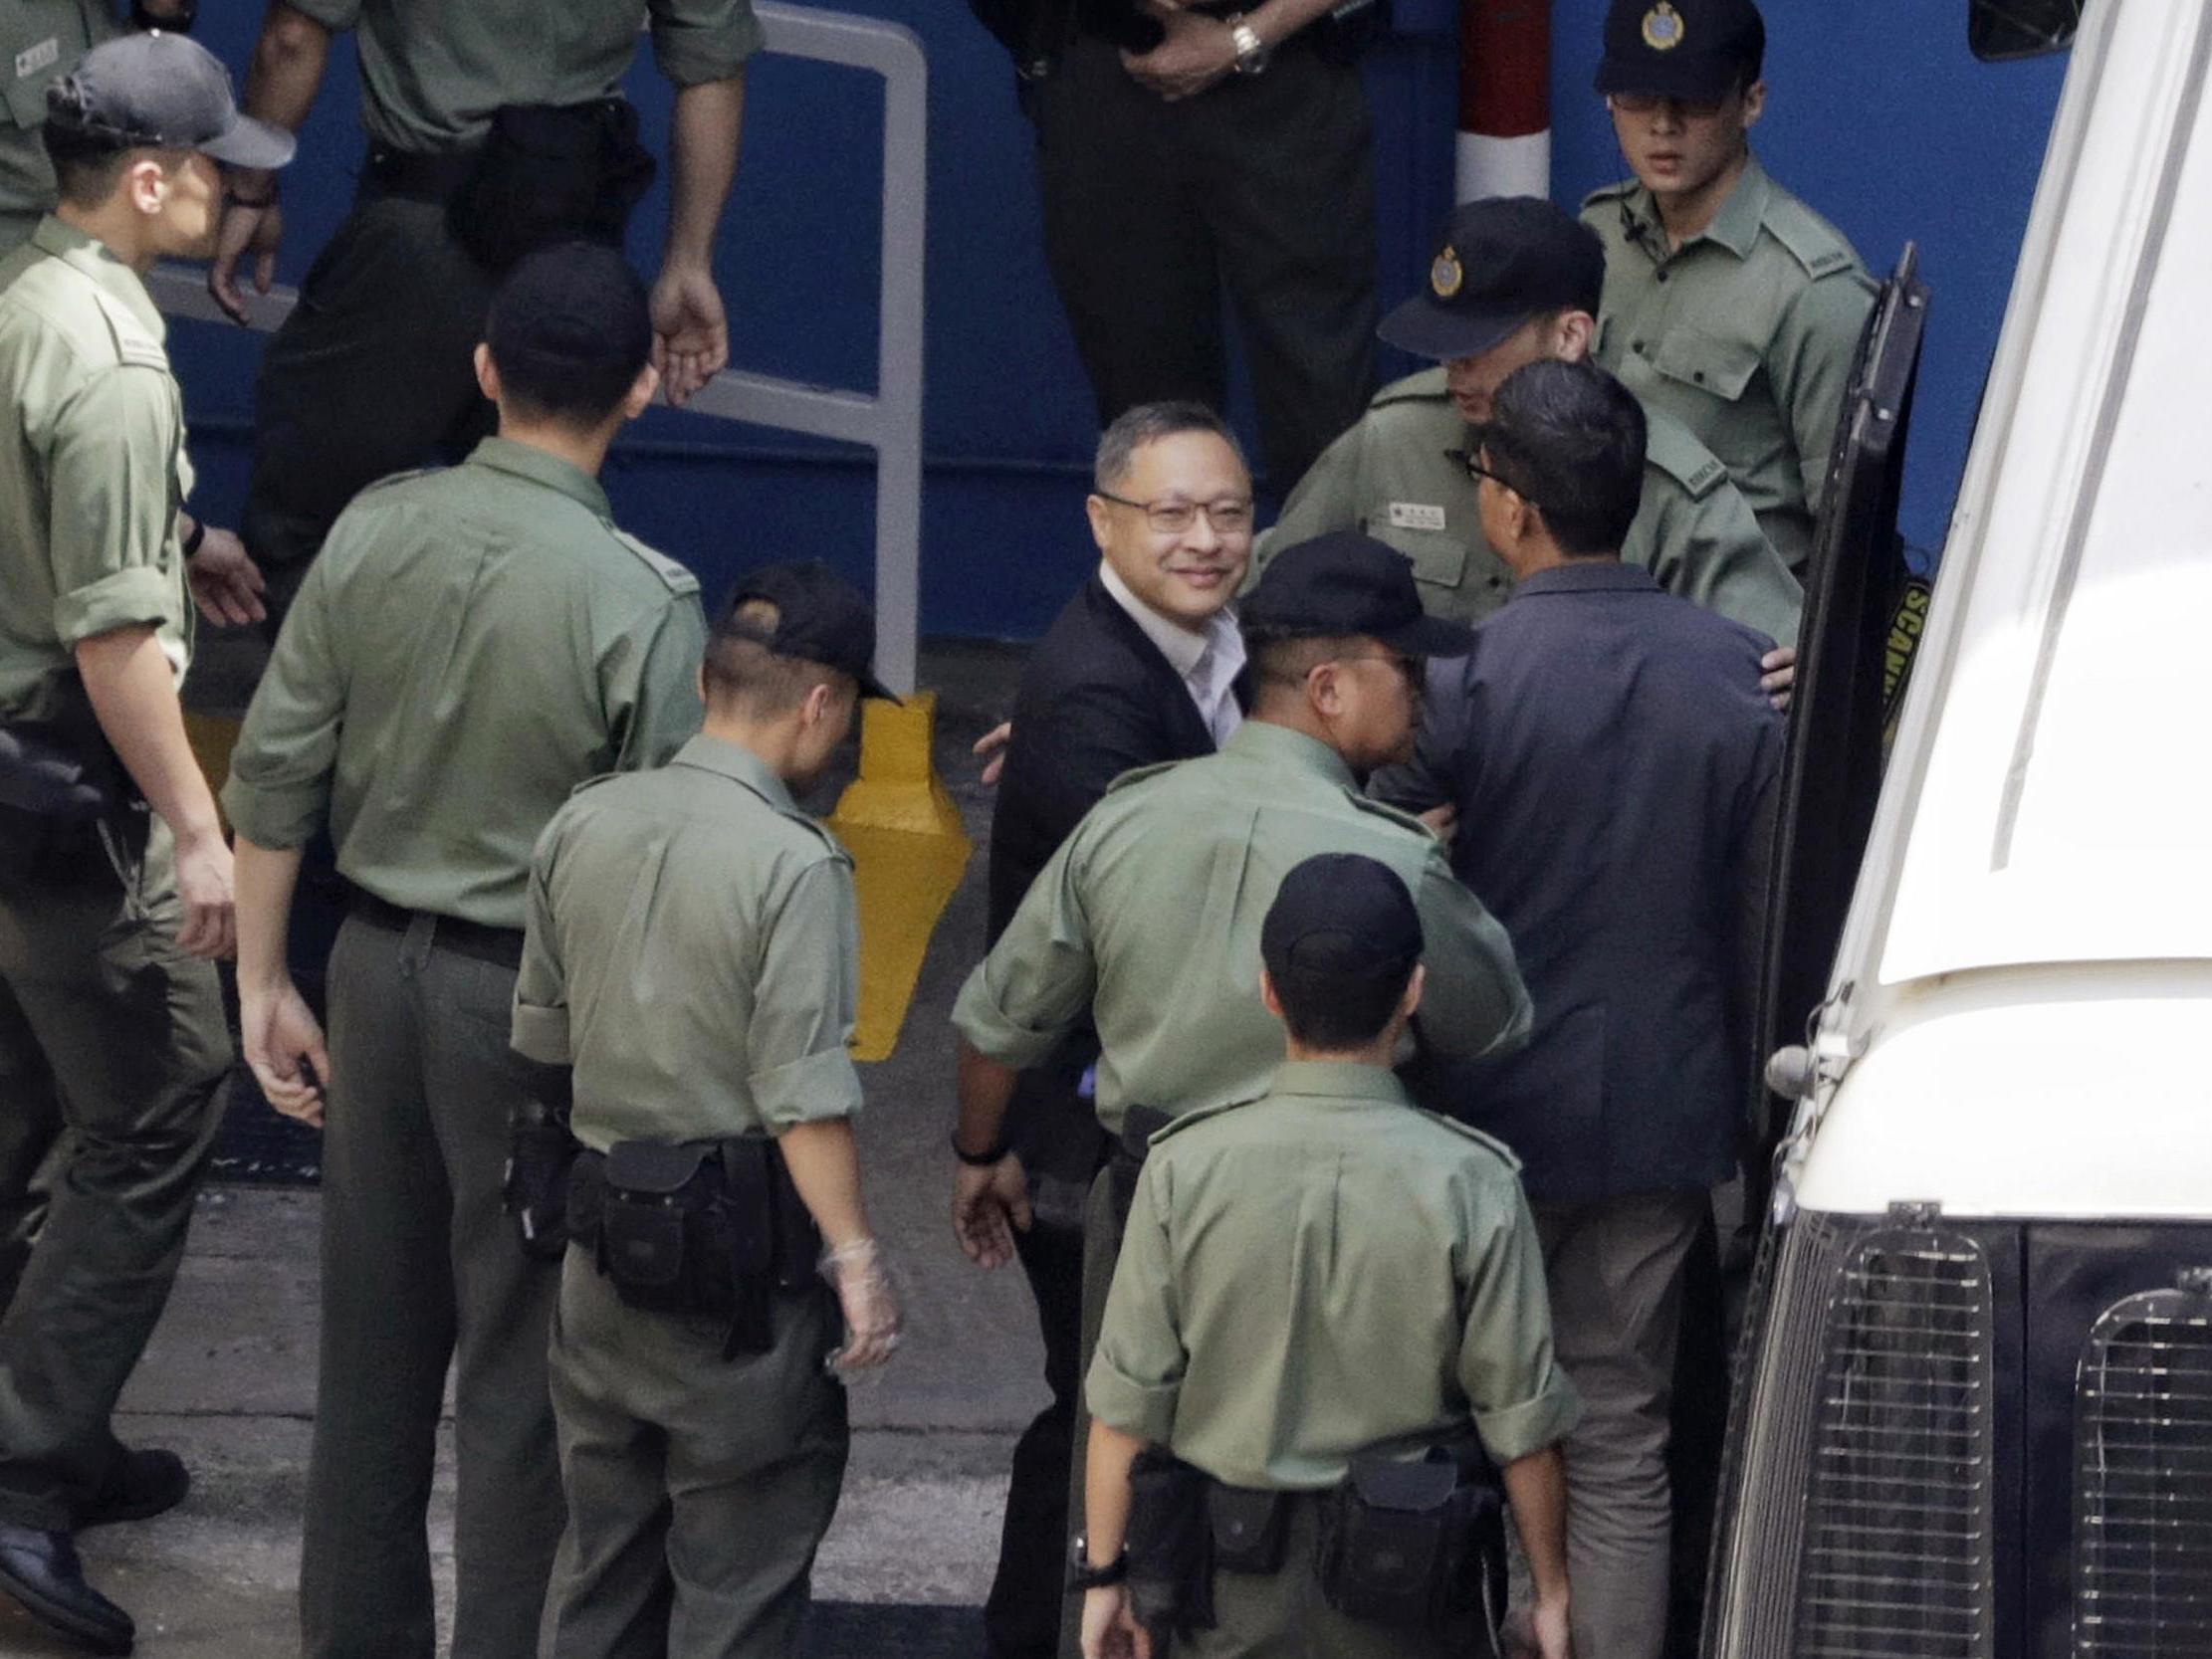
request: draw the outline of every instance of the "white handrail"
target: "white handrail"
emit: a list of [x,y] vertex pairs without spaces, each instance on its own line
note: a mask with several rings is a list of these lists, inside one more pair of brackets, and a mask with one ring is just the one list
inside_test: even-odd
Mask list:
[[[733,369],[723,371],[685,406],[690,412],[865,445],[877,454],[875,674],[902,696],[915,687],[919,628],[919,564],[921,519],[924,270],[927,162],[927,62],[919,37],[903,25],[774,0],[757,0],[767,51],[875,72],[885,83],[879,367],[875,393],[811,385]],[[198,270],[165,265],[149,278],[149,288],[163,311],[190,318],[224,320]],[[278,289],[265,298],[246,290],[250,327],[273,331],[296,303],[296,290]]]

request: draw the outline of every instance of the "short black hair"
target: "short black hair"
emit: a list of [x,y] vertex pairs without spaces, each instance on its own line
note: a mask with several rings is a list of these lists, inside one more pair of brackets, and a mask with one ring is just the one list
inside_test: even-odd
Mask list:
[[1592,363],[1543,359],[1523,366],[1504,379],[1494,395],[1491,418],[1480,432],[1481,451],[1486,466],[1542,513],[1545,524],[1563,552],[1581,557],[1619,552],[1641,506],[1648,431],[1646,416],[1637,398],[1608,372]]
[[170,166],[185,151],[170,152],[132,141],[111,128],[50,117],[43,125],[39,136],[55,172],[60,199],[74,207],[93,210],[110,199],[132,155],[140,153],[154,155]]
[[1303,1047],[1325,1053],[1338,1053],[1361,1048],[1375,1041],[1387,1027],[1402,999],[1416,963],[1408,962],[1400,971],[1357,976],[1291,967],[1268,969],[1288,1035]]
[[600,244],[573,242],[532,253],[502,283],[491,304],[485,338],[505,396],[532,416],[595,427],[617,409],[650,359],[653,334],[647,293],[640,278],[618,251]]

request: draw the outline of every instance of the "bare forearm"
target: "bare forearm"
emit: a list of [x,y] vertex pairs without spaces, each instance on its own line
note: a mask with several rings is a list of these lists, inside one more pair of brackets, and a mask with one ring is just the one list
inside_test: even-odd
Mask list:
[[146,801],[181,843],[221,835],[214,797],[187,740],[172,666],[150,626],[123,628],[79,642],[75,652],[79,672],[103,731]]
[[958,1082],[959,1116],[955,1139],[962,1151],[980,1156],[998,1144],[1018,1073],[982,1054],[964,1039],[958,1049]]
[[1093,1418],[1086,1450],[1085,1479],[1085,1540],[1091,1564],[1106,1565],[1123,1554],[1131,1500],[1130,1471],[1136,1456],[1145,1449],[1147,1442]]
[[1566,1498],[1562,1457],[1554,1446],[1504,1465],[1501,1475],[1517,1533],[1520,1537],[1538,1598],[1546,1603],[1564,1604],[1569,1594],[1566,1550]]
[[1271,48],[1290,38],[1333,9],[1341,0],[1269,0],[1246,15],[1246,20],[1265,45]]
[[778,1144],[793,1184],[830,1250],[840,1250],[872,1236],[862,1200],[857,1148],[848,1119],[837,1118],[796,1125],[781,1134]]
[[671,217],[663,265],[705,268],[710,264],[715,233],[737,172],[741,144],[745,84],[743,71],[731,78],[682,88],[676,99],[671,137]]
[[[330,52],[330,30],[281,0],[270,0],[250,68],[242,107],[247,114],[296,132],[304,124],[321,85]],[[232,169],[232,174],[247,195],[256,195],[270,175],[260,170]]]
[[290,911],[303,856],[301,849],[270,849],[241,836],[236,841],[236,902],[238,940],[238,978],[243,991],[275,991],[288,980],[287,951]]

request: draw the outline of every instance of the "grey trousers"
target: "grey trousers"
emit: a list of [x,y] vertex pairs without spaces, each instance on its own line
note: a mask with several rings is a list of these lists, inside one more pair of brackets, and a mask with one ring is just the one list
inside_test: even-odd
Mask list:
[[1670,1507],[1665,1459],[1684,1259],[1710,1199],[1700,1190],[1627,1196],[1581,1203],[1533,1203],[1532,1209],[1546,1264],[1557,1357],[1583,1399],[1583,1417],[1564,1445],[1568,1499],[1568,1553],[1576,1652],[1608,1659],[1660,1659],[1668,1617]]
[[454,1364],[458,1476],[453,1659],[524,1659],[536,1652],[547,1585],[563,1516],[544,1358],[557,1266],[525,1257],[501,1202],[510,1113],[524,1093],[507,1039],[515,972],[439,946],[425,918],[404,933],[351,918],[341,928],[329,964],[331,1087],[326,1113],[321,1357],[301,1573],[302,1640],[310,1659],[431,1659],[436,1637],[426,1518],[447,1369]]
[[795,1659],[800,1647],[812,1560],[836,1507],[848,1445],[845,1389],[824,1372],[823,1359],[836,1346],[838,1314],[825,1290],[777,1297],[771,1349],[724,1360],[725,1323],[629,1309],[580,1248],[565,1257],[551,1346],[552,1386],[569,1514],[555,1575],[554,1659]]
[[0,1236],[7,1311],[0,1323],[0,1521],[63,1532],[111,1472],[120,1451],[110,1426],[111,1410],[167,1301],[183,1249],[200,1175],[220,1122],[219,1088],[233,1057],[213,965],[184,956],[174,944],[182,915],[168,830],[148,813],[130,813],[114,824],[35,829],[15,815],[0,877]]

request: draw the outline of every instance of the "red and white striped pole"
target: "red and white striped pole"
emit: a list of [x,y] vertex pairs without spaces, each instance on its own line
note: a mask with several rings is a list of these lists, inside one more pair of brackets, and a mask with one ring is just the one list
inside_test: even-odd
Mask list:
[[1456,154],[1456,199],[1461,202],[1504,196],[1548,196],[1550,189],[1549,78],[1550,0],[1460,0],[1458,132]]

